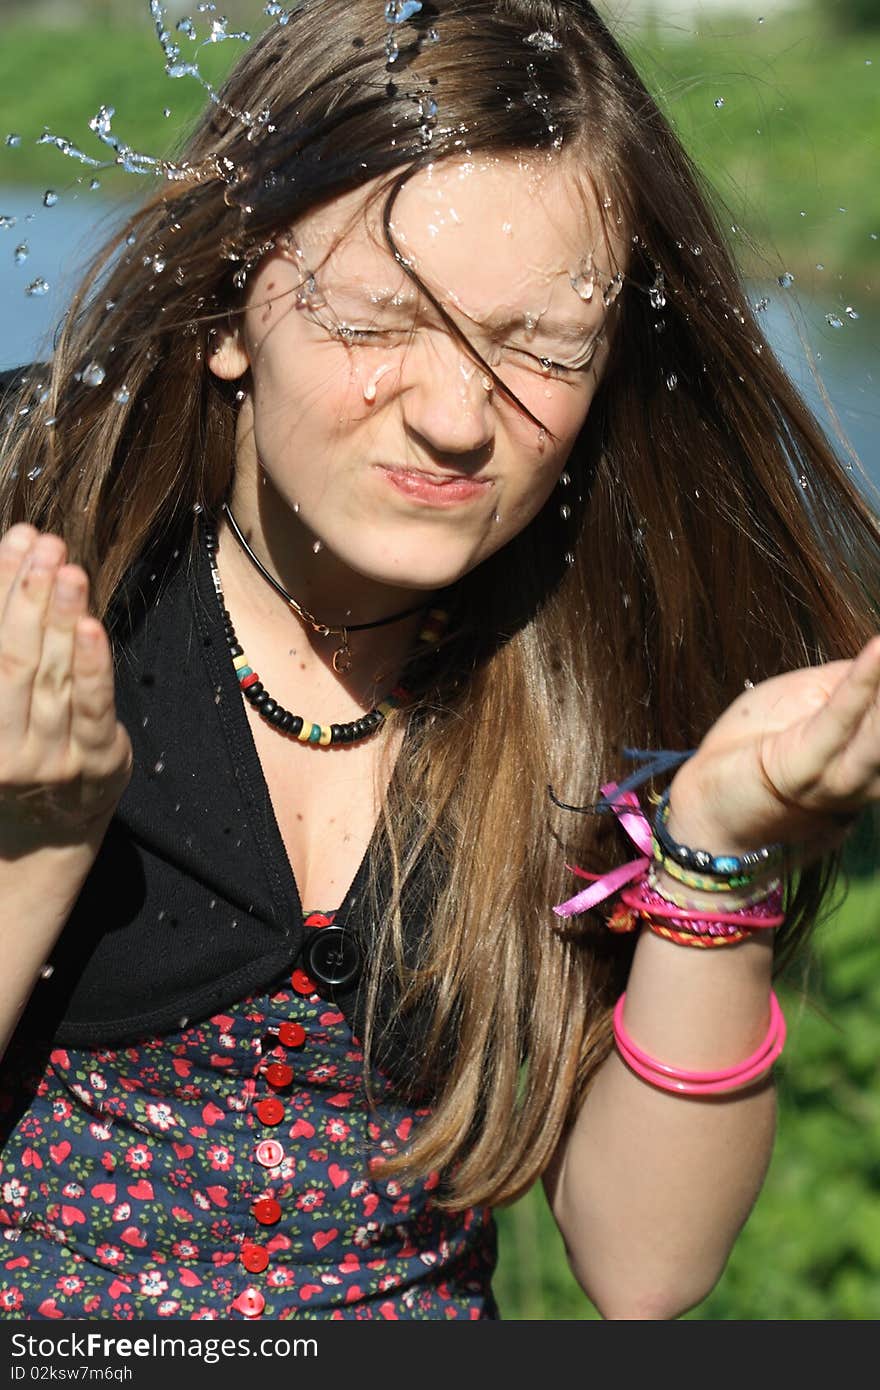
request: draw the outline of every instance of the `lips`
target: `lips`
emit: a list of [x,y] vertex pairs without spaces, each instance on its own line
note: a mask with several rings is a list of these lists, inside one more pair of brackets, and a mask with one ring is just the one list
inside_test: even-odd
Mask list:
[[421,470],[391,465],[378,465],[377,470],[398,495],[409,499],[417,505],[452,506],[483,497],[495,483],[491,478],[469,476],[463,473],[442,473],[432,470]]

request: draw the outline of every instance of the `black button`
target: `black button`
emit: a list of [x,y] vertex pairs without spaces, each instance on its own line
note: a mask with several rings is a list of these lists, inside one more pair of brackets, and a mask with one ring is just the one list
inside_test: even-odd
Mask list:
[[354,984],[359,977],[361,970],[361,951],[355,939],[342,927],[330,925],[312,930],[303,948],[303,967],[317,984],[325,988],[344,989]]

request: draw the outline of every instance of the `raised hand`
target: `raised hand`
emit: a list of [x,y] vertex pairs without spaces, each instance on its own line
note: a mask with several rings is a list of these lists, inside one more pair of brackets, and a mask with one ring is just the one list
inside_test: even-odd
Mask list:
[[61,538],[18,523],[0,539],[0,856],[13,857],[44,843],[74,843],[89,838],[100,823],[108,821],[131,775],[132,751],[128,734],[116,717],[112,657],[108,636],[102,624],[88,613],[88,577],[81,567],[65,563],[68,549]]
[[856,658],[790,671],[744,691],[714,724],[691,759],[676,773],[670,793],[670,830],[680,838],[716,852],[737,852],[775,841],[801,845],[810,853],[834,846],[861,809],[880,798],[880,637],[872,637]]

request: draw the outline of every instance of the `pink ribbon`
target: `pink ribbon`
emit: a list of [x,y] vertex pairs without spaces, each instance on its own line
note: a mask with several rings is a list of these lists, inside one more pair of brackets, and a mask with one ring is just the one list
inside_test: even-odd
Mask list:
[[[591,886],[564,903],[554,906],[552,910],[561,917],[568,917],[584,912],[618,891],[622,886],[645,873],[651,863],[653,838],[651,826],[641,809],[637,795],[632,791],[622,792],[611,808],[629,837],[642,853],[640,857],[616,868],[601,876],[587,872],[575,866],[565,865],[579,877],[595,880]],[[617,787],[617,782],[601,786],[602,796],[608,800]],[[621,802],[634,809],[630,811],[624,810]]]

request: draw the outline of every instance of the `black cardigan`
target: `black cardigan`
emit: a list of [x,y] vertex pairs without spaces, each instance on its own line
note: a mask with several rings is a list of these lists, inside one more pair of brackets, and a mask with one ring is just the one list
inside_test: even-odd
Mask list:
[[[188,540],[169,536],[133,569],[114,608],[113,636],[118,716],[129,732],[134,752],[133,772],[90,873],[50,958],[51,971],[36,986],[17,1033],[71,1046],[114,1045],[178,1029],[271,984],[298,961],[305,932],[297,887],[273,810],[228,649],[206,549],[201,545],[193,565]],[[414,1011],[392,1025],[393,991],[386,985],[379,999],[375,1059],[405,1087],[423,1053],[424,1015]],[[403,902],[405,956],[412,961],[425,926],[429,887],[436,885],[438,869],[425,858]],[[369,862],[376,849],[375,835],[334,921],[352,931],[366,954],[371,936],[364,891]],[[358,1038],[365,1036],[364,979],[333,996]],[[21,373],[0,373],[0,399]],[[448,1065],[449,1051],[433,1059],[435,1077]]]

